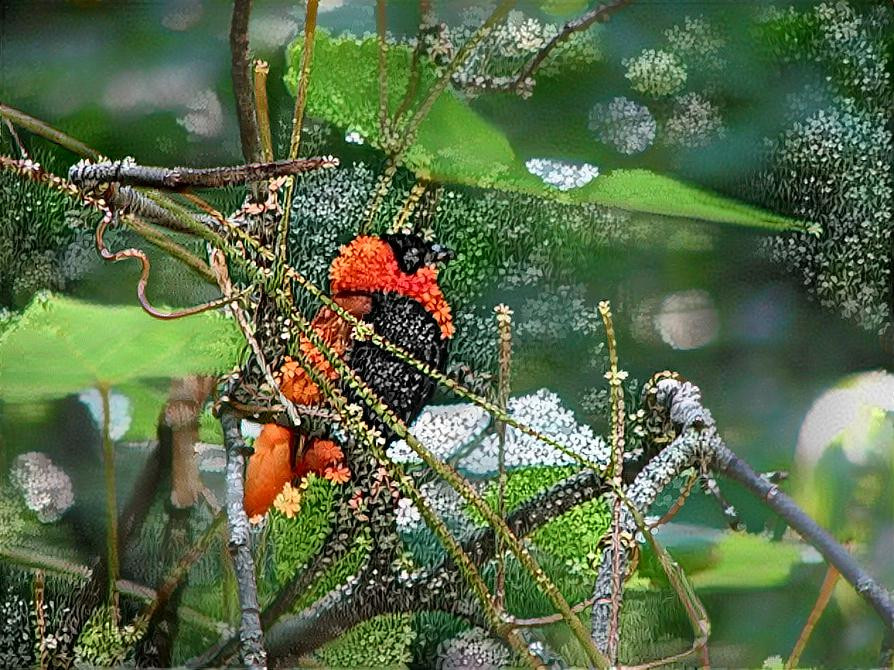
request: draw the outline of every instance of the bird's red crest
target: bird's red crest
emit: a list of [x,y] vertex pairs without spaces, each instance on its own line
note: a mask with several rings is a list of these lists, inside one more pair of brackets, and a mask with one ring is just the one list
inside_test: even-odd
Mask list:
[[425,266],[410,275],[401,271],[391,246],[382,239],[372,236],[359,236],[347,245],[341,247],[339,256],[334,260],[330,269],[330,288],[333,294],[359,292],[392,291],[412,298],[420,302],[435,319],[445,339],[453,336],[454,330],[450,308],[437,282],[437,268]]

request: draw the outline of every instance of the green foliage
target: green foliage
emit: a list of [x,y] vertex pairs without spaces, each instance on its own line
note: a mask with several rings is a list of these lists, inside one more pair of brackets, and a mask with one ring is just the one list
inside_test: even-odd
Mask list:
[[309,606],[325,595],[344,583],[358,572],[369,553],[369,548],[371,541],[368,535],[363,535],[356,539],[355,543],[349,550],[346,555],[329,568],[324,575],[313,584],[295,603],[292,609],[297,612]]
[[463,619],[441,611],[415,613],[412,619],[414,635],[411,647],[411,653],[414,665],[418,667],[432,667],[436,652],[441,643],[454,637],[469,627],[468,623]]
[[123,625],[119,624],[114,610],[109,604],[96,609],[80,633],[75,650],[77,666],[117,667],[132,660],[132,655],[144,632],[143,626],[131,624]]
[[364,667],[387,668],[404,668],[411,659],[409,647],[415,636],[412,624],[412,617],[408,614],[387,614],[373,618],[358,625],[336,640],[327,644],[316,653],[326,667],[337,668],[360,668]]
[[85,388],[120,384],[140,379],[180,375],[192,372],[220,373],[236,360],[238,332],[232,321],[216,314],[205,314],[170,322],[153,319],[136,306],[100,306],[58,296],[35,298],[15,324],[0,333],[0,398],[14,402],[58,398]]
[[[88,260],[75,258],[68,250],[77,246],[83,235],[78,234],[86,213],[79,209],[71,198],[52,188],[17,176],[8,171],[0,170],[0,307],[23,307],[37,291],[44,289],[58,290],[64,287],[68,278],[72,278]],[[31,158],[45,167],[54,167],[58,162],[47,151],[39,151]],[[1,142],[0,151],[9,154],[11,149],[6,142]]]
[[[599,544],[610,524],[610,511],[602,500],[594,500],[575,507],[538,529],[532,536],[534,543],[544,552],[549,554],[563,565],[568,574],[576,578],[584,576],[589,579],[595,576],[596,561],[599,555]],[[505,497],[507,511],[511,512],[522,504],[575,472],[575,467],[533,467],[514,470],[508,473]],[[484,499],[493,509],[497,509],[498,489],[496,482],[491,482],[484,493]],[[477,523],[483,525],[485,521],[476,510],[469,508],[468,515]]]
[[322,546],[333,524],[333,514],[334,486],[327,480],[317,477],[311,473],[307,478],[308,486],[302,493],[301,511],[291,520],[275,509],[270,510],[269,521],[269,536],[272,543],[272,552],[275,568],[275,576],[278,583],[283,583],[290,579]]
[[[457,95],[448,89],[438,99],[421,125],[416,140],[406,153],[404,163],[418,176],[443,182],[520,192],[563,202],[594,203],[655,214],[778,229],[800,228],[796,222],[707,192],[646,170],[618,170],[596,178],[585,186],[565,193],[557,190],[530,173],[503,133],[485,120]],[[342,128],[359,132],[375,147],[385,146],[378,127],[377,44],[373,37],[360,40],[347,37],[333,37],[319,30],[316,41],[308,100],[308,113],[327,120]],[[389,45],[387,62],[389,109],[396,110],[408,83],[412,50],[404,45]],[[297,86],[302,40],[298,38],[288,49],[289,69],[284,79],[294,95]],[[427,91],[437,78],[433,66],[425,61],[421,67],[420,90]]]

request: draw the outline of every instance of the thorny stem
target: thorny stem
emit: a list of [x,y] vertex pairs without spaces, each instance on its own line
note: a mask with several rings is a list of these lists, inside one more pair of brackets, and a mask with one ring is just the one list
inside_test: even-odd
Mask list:
[[[502,304],[495,307],[499,336],[499,374],[498,381],[497,404],[506,412],[508,402],[511,367],[512,342],[511,337],[511,320],[512,312],[507,305]],[[505,500],[505,492],[507,481],[505,458],[506,426],[504,422],[498,421],[495,426],[498,439],[498,495],[497,512],[501,518],[505,519],[507,515]],[[497,562],[496,587],[495,587],[497,603],[502,607],[505,591],[505,550],[502,539],[498,537],[496,554]]]
[[[318,0],[307,0],[304,27],[304,46],[302,52],[301,67],[292,122],[289,154],[289,158],[295,159],[299,156],[304,113],[307,100],[307,93],[313,56],[318,6]],[[295,180],[294,176],[288,180],[286,191],[286,198],[277,238],[276,267],[287,261],[287,243]]]
[[267,91],[267,79],[269,72],[269,64],[261,59],[254,61],[254,76],[253,83],[259,131],[262,153],[262,161],[267,162],[272,162],[274,158]]
[[612,549],[612,576],[611,611],[607,653],[612,665],[617,665],[619,638],[620,601],[622,588],[622,578],[620,560],[622,551],[621,540],[622,473],[625,443],[624,432],[625,411],[622,387],[622,376],[618,366],[617,346],[610,306],[607,300],[599,303],[598,308],[604,324],[609,354],[610,369],[607,375],[610,386],[611,410],[611,443],[610,478],[616,493],[613,503],[611,543]]
[[43,570],[39,569],[34,572],[34,607],[36,623],[38,659],[38,666],[39,670],[46,670],[48,659],[48,650],[46,640],[45,592],[45,582]]
[[822,583],[818,597],[798,638],[785,666],[786,670],[797,668],[802,654],[808,642],[819,619],[829,603],[840,574],[833,565],[829,565]]
[[376,0],[376,20],[378,51],[379,125],[379,132],[383,146],[387,151],[391,141],[388,117],[388,92],[387,69],[387,52],[386,15],[385,0]]
[[252,0],[234,0],[229,39],[231,54],[231,73],[243,156],[248,164],[262,161],[262,154],[259,142],[259,131],[250,73],[251,68],[250,64],[248,31],[250,16],[252,9]]
[[417,206],[421,198],[427,190],[430,183],[426,180],[419,180],[414,184],[409,193],[393,226],[393,232],[400,232],[404,227]]
[[243,505],[244,489],[244,470],[247,448],[241,435],[239,419],[225,404],[221,410],[220,418],[227,453],[226,482],[227,487],[226,504],[229,534],[229,551],[235,572],[241,612],[240,622],[241,660],[251,670],[266,668],[266,652],[263,645],[254,563],[250,548],[250,525]]

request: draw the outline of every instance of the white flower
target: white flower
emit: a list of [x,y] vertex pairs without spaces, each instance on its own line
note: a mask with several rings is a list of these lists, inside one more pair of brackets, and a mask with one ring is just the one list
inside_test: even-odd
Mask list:
[[525,165],[529,172],[539,177],[546,183],[563,191],[584,186],[598,176],[599,172],[598,167],[585,163],[577,165],[550,159],[533,158],[526,161]]
[[596,104],[589,113],[589,127],[601,142],[613,146],[618,152],[629,155],[642,152],[652,144],[656,134],[657,124],[648,108],[624,97],[617,97],[607,104]]
[[365,143],[365,139],[359,132],[355,130],[351,130],[346,133],[344,138],[346,142],[360,145]]
[[397,503],[396,523],[399,530],[407,530],[416,528],[421,524],[422,518],[420,512],[409,498],[401,498]]
[[73,487],[70,479],[64,471],[53,463],[51,459],[43,453],[34,451],[19,455],[13,463],[10,473],[10,481],[23,494],[26,506],[37,514],[39,520],[44,523],[56,522],[74,503]]
[[659,98],[678,93],[687,80],[687,73],[685,68],[673,54],[663,50],[645,49],[638,57],[624,60],[623,63],[627,68],[625,76],[631,82],[631,86],[635,91],[651,97]]

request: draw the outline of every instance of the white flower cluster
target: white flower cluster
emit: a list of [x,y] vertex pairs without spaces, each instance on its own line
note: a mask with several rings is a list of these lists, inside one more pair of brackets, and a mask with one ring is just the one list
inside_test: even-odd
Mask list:
[[644,49],[638,57],[622,60],[623,65],[627,68],[625,76],[631,83],[631,88],[641,94],[655,98],[660,98],[675,94],[681,90],[687,81],[688,75],[685,67],[675,55],[666,50]]
[[529,172],[541,178],[545,183],[562,191],[566,191],[584,186],[598,176],[599,168],[587,163],[573,164],[551,159],[532,158],[526,161],[525,165]]
[[655,137],[657,126],[656,122],[648,108],[624,97],[617,97],[607,104],[599,103],[592,108],[589,114],[589,127],[600,141],[614,147],[618,152],[629,155],[642,152],[651,145]]
[[[120,440],[127,432],[130,427],[132,419],[132,410],[130,401],[125,395],[110,391],[109,398],[109,432],[112,440]],[[98,429],[102,431],[104,421],[102,395],[94,387],[81,392],[78,397],[79,401],[86,406]]]
[[690,92],[674,98],[674,113],[663,126],[662,143],[671,146],[696,148],[705,146],[715,139],[724,135],[725,131],[722,118],[718,107],[707,98],[694,92]]
[[[564,407],[558,395],[546,389],[540,389],[535,393],[510,399],[507,409],[512,418],[551,438],[573,453],[592,462],[607,463],[609,458],[608,449],[604,440],[595,434],[589,426],[578,424],[572,411]],[[533,466],[556,466],[576,463],[575,459],[536,438],[509,426],[506,431],[505,456],[506,468],[513,468]],[[478,446],[457,463],[460,468],[472,474],[481,475],[493,475],[498,469],[498,455],[499,443],[497,435],[489,435]]]
[[41,452],[28,452],[18,456],[14,462],[10,471],[10,480],[23,496],[27,507],[36,513],[39,520],[43,523],[51,523],[59,520],[74,502],[72,483],[67,474],[53,463],[51,459]]
[[717,30],[715,26],[703,17],[692,17],[686,16],[683,25],[677,24],[666,30],[664,34],[668,45],[668,50],[689,66],[712,70],[721,70],[726,64],[726,60],[722,53],[727,44],[725,37]]
[[497,670],[508,666],[511,659],[508,649],[500,642],[490,637],[486,631],[477,627],[464,631],[452,639],[443,642],[438,651],[437,669],[442,670],[460,670],[464,669],[487,670]]
[[[440,406],[430,406],[421,413],[412,425],[410,431],[422,444],[439,458],[443,460],[451,457],[459,450],[481,434],[489,424],[490,418],[484,410],[474,404],[453,404]],[[399,463],[422,463],[420,459],[404,440],[397,440],[388,447],[387,455],[393,461]]]

